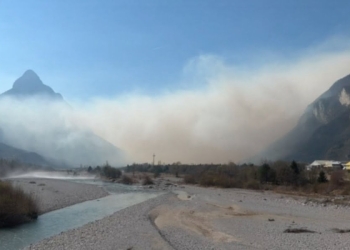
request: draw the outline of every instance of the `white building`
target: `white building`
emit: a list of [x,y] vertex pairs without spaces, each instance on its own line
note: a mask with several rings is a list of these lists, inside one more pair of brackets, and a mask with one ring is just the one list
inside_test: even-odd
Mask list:
[[315,160],[315,161],[308,165],[307,168],[309,170],[313,168],[323,167],[326,168],[331,168],[336,167],[343,168],[342,163],[340,161],[324,160]]

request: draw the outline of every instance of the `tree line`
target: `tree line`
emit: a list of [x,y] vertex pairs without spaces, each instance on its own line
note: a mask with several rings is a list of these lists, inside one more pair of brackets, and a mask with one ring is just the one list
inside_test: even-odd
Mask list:
[[226,188],[266,189],[280,186],[293,188],[306,189],[316,192],[321,189],[325,189],[329,190],[346,185],[347,174],[346,171],[330,168],[314,168],[310,170],[306,170],[306,164],[298,163],[295,161],[290,162],[284,161],[265,161],[258,165],[252,164],[236,164],[232,162],[225,164],[183,164],[179,162],[171,164],[162,164],[154,165],[146,163],[142,164],[136,164],[128,165],[123,169],[127,172],[142,172],[153,173],[156,177],[163,173],[172,174],[177,177],[183,177],[185,183],[194,184],[198,184],[202,186],[214,186]]

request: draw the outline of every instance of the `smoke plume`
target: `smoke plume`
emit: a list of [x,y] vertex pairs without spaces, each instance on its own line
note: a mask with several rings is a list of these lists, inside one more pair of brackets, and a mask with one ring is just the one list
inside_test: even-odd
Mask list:
[[126,96],[121,96],[111,99],[95,99],[87,106],[82,107],[78,113],[78,122],[85,124],[96,133],[124,149],[131,157],[131,161],[142,162],[151,162],[154,152],[158,160],[169,163],[179,161],[189,163],[224,163],[230,161],[238,162],[257,153],[282,136],[295,126],[300,116],[309,104],[325,91],[338,79],[350,73],[350,51],[343,51],[338,53],[330,53],[307,56],[293,62],[285,63],[271,64],[255,70],[239,69],[227,64],[218,57],[205,55],[191,60],[185,68],[186,74],[190,74],[196,87],[154,97],[138,94]]
[[[211,55],[204,55],[191,59],[184,68],[184,77],[182,89],[155,96],[132,94],[110,98],[94,98],[87,103],[70,102],[71,108],[64,105],[43,106],[32,101],[31,105],[16,103],[10,100],[3,101],[0,105],[0,126],[8,140],[13,140],[18,147],[37,151],[49,155],[47,143],[51,139],[49,135],[58,133],[60,127],[89,130],[125,151],[128,155],[128,162],[151,162],[153,153],[156,153],[156,161],[171,163],[179,161],[186,163],[225,163],[229,161],[240,162],[258,152],[282,136],[296,125],[299,117],[309,104],[325,91],[338,79],[350,73],[350,50],[325,53],[310,53],[293,61],[270,63],[259,68],[250,69],[236,66],[226,62],[223,58]],[[32,135],[37,142],[34,148],[27,135]],[[17,131],[27,131],[25,135]]]

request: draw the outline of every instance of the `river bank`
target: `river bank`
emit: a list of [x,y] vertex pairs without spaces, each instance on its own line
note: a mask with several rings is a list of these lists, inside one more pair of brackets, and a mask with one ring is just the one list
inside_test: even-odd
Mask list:
[[0,250],[18,250],[29,246],[34,243],[61,233],[70,230],[81,227],[91,222],[100,220],[115,213],[115,212],[156,197],[162,194],[162,192],[155,192],[150,189],[143,190],[142,188],[131,186],[127,186],[116,183],[107,182],[102,182],[98,180],[82,179],[57,180],[49,179],[26,178],[24,179],[10,179],[13,185],[20,187],[26,192],[35,196],[39,204],[39,207],[42,214],[37,220],[12,228],[0,229]]
[[178,186],[171,187],[172,191],[158,197],[119,211],[110,216],[49,238],[27,248],[30,249],[134,249],[239,249],[348,249],[350,242],[347,232],[349,228],[348,221],[350,217],[347,207],[311,203],[307,203],[307,198],[273,193],[234,189],[203,188],[194,186]]
[[42,214],[79,203],[90,200],[98,199],[110,195],[103,188],[98,186],[80,183],[76,183],[71,181],[54,179],[36,178],[24,178],[22,179],[10,179],[10,182],[15,186],[19,187],[23,190],[28,194],[32,195],[37,202],[39,207],[39,213]]

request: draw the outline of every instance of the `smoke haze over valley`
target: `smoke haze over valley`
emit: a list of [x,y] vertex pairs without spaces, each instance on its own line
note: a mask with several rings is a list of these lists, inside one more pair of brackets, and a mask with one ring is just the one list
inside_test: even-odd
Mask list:
[[[348,11],[350,3],[342,1],[337,4],[327,1],[279,1],[273,0],[253,1],[224,0],[219,3],[212,0],[190,1],[126,1],[122,0],[54,1],[27,0],[23,1],[0,1],[0,33],[4,38],[0,47],[0,93],[4,93],[0,99],[0,144],[0,154],[16,157],[23,153],[39,162],[51,161],[58,165],[101,165],[107,161],[114,166],[122,166],[128,163],[152,162],[154,153],[156,163],[226,163],[230,161],[241,163],[254,159],[260,161],[255,156],[266,159],[278,156],[265,150],[295,127],[309,105],[332,86],[334,82],[350,74],[350,24]],[[348,89],[340,98],[344,109],[350,101]],[[15,81],[26,71],[25,78]]]
[[[33,96],[29,96],[22,100],[6,96],[0,99],[0,116],[1,140],[18,148],[39,153],[51,159],[60,160],[69,158],[70,163],[78,165],[85,156],[82,150],[87,137],[95,143],[101,143],[90,138],[93,133],[123,150],[127,157],[125,161],[120,157],[104,156],[97,159],[88,159],[95,164],[108,160],[117,165],[121,165],[127,162],[151,162],[154,152],[157,160],[168,163],[179,161],[189,163],[224,163],[230,161],[240,162],[258,153],[293,128],[307,106],[332,85],[336,80],[349,74],[350,56],[349,49],[333,52],[309,52],[292,61],[276,60],[254,69],[236,66],[215,55],[203,55],[192,59],[185,66],[183,72],[183,88],[176,91],[165,91],[157,95],[133,93],[117,95],[113,98],[96,97],[85,101],[51,101]],[[77,140],[81,143],[70,143]],[[68,147],[64,152],[59,150]],[[43,83],[50,86],[50,82]],[[40,69],[36,72],[40,75]]]
[[[154,151],[159,160],[170,163],[178,161],[191,163],[210,162],[224,163],[230,161],[241,161],[257,153],[290,130],[295,124],[308,105],[328,88],[338,79],[349,74],[350,51],[340,53],[315,55],[302,58],[292,63],[282,63],[267,65],[263,68],[254,70],[245,70],[237,69],[214,56],[201,56],[191,61],[186,69],[196,76],[193,84],[202,86],[196,89],[168,92],[155,97],[135,94],[124,96],[118,96],[113,99],[96,99],[91,103],[80,110],[79,121],[88,126],[97,134],[122,148],[129,153],[133,161],[151,161],[151,157]],[[210,76],[206,77],[209,72]]]
[[349,215],[350,195],[350,1],[308,0],[219,0],[150,0],[83,0],[73,1],[51,0],[0,0],[0,250],[122,249],[145,250],[218,249],[222,250],[281,249],[350,249],[349,224],[345,219]]

